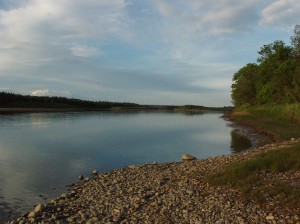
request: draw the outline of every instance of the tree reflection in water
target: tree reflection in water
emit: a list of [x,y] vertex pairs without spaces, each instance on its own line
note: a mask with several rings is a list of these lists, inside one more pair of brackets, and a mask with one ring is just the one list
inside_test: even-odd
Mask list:
[[240,133],[240,131],[236,129],[233,129],[231,132],[231,150],[233,153],[237,153],[249,148],[252,146],[251,140],[247,138],[247,137]]

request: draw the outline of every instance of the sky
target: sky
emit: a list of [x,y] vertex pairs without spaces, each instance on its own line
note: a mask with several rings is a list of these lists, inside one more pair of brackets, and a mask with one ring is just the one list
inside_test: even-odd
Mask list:
[[257,53],[264,44],[268,44],[281,39],[289,45],[294,26],[300,23],[300,0],[145,0],[0,0],[0,91],[31,95],[62,96],[72,98],[100,101],[129,102],[144,104],[182,105],[189,104],[209,106],[231,106],[231,94],[232,75],[247,63],[255,63],[258,57]]

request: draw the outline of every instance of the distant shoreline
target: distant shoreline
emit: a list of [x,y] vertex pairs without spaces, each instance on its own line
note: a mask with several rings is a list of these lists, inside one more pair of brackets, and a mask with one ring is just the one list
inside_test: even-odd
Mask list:
[[3,112],[38,112],[68,112],[85,111],[106,111],[109,109],[95,109],[77,108],[0,108],[0,113]]
[[135,107],[137,108],[129,107],[130,108],[125,107],[121,107],[101,108],[51,108],[27,107],[21,108],[23,107],[6,107],[0,108],[0,114],[3,113],[16,113],[37,112],[82,112],[97,111],[101,111],[122,112],[144,112],[142,111],[149,112],[167,112],[188,113],[194,113],[215,112],[229,112],[226,110],[211,110],[207,109],[203,110],[197,109],[180,109],[179,107],[169,108],[164,108],[154,107],[148,106],[150,107]]
[[169,111],[195,113],[207,111],[230,111],[234,108],[230,106],[216,107],[210,107],[195,105],[184,105],[180,106],[172,105],[146,105],[134,103],[120,102],[96,101],[92,101],[77,99],[62,97],[36,96],[26,96],[12,93],[0,92],[0,111],[7,112],[40,112],[73,111]]

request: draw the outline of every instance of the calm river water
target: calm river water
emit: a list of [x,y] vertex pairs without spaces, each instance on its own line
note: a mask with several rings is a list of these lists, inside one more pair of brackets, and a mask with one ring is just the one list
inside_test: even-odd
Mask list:
[[10,216],[18,215],[32,209],[34,204],[44,203],[66,191],[66,185],[76,182],[80,174],[89,175],[94,169],[103,172],[133,164],[141,164],[154,161],[165,162],[180,161],[181,154],[188,153],[203,159],[213,156],[232,154],[234,150],[249,147],[249,140],[242,137],[221,117],[222,113],[210,113],[191,115],[187,115],[179,113],[123,113],[101,112],[67,112],[62,113],[29,113],[0,115],[0,222]]

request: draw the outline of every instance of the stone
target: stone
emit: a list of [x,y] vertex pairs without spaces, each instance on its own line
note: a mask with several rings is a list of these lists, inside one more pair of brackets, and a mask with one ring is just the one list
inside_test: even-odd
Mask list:
[[77,177],[81,180],[83,180],[84,179],[83,175],[79,175],[81,176]]
[[183,154],[181,158],[183,159],[181,160],[194,160],[197,158],[189,154]]
[[67,195],[66,194],[62,194],[61,197],[62,198],[67,198]]
[[274,216],[270,214],[270,216],[269,214],[266,218],[266,220],[274,220]]
[[43,204],[39,204],[35,207],[34,211],[35,213],[39,213],[44,211],[45,210],[45,206]]
[[67,218],[67,221],[70,223],[74,223],[74,219],[72,217],[68,217],[70,218]]
[[15,219],[14,221],[11,221],[10,224],[19,224],[19,221],[18,223]]
[[150,203],[150,206],[153,207],[157,207],[158,205],[158,203],[157,202],[154,202]]
[[51,218],[54,220],[57,220],[58,219],[58,215],[56,214],[52,214]]
[[28,218],[35,218],[36,216],[36,212],[33,211],[28,214]]
[[136,165],[129,165],[128,168],[131,169],[135,169],[140,168]]
[[121,216],[118,214],[117,214],[113,216],[112,221],[115,222],[119,222],[121,220]]
[[93,170],[92,174],[95,176],[98,174],[97,170]]
[[97,224],[98,223],[98,219],[96,218],[92,218],[94,219],[89,219],[86,224]]
[[193,195],[193,191],[187,190],[187,194],[192,195]]
[[113,209],[112,214],[116,215],[114,214],[120,214],[122,212],[118,209]]

